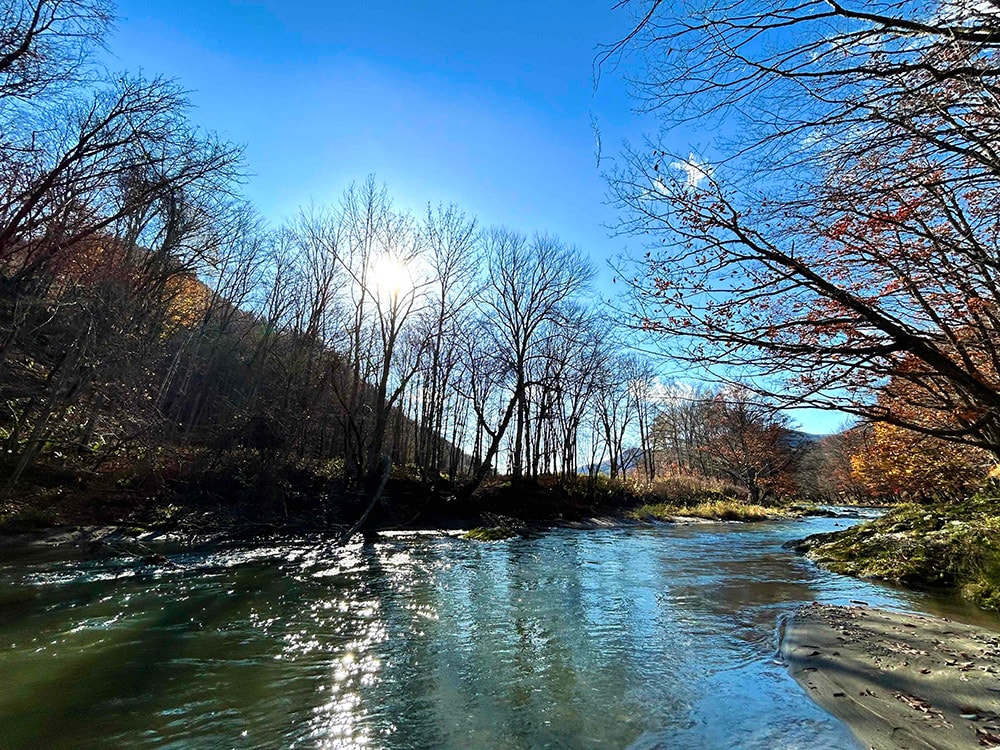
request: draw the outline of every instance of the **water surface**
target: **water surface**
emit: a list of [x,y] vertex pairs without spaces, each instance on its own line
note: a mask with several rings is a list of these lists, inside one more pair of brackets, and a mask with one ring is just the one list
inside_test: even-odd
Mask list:
[[168,563],[146,564],[129,555],[69,560],[63,551],[0,561],[0,746],[7,748],[348,748],[856,748],[845,727],[811,703],[774,657],[778,619],[799,603],[856,601],[976,619],[974,612],[918,594],[834,575],[781,548],[784,541],[848,523],[834,518],[792,522],[549,532],[535,538],[485,544],[444,536],[397,536],[338,549],[329,539],[305,538],[267,545],[167,550]]

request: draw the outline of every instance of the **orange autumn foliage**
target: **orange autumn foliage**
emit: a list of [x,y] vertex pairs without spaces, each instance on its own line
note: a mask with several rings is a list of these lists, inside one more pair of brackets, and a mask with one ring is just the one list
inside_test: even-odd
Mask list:
[[211,292],[205,285],[192,275],[185,274],[171,277],[166,283],[164,291],[167,298],[167,310],[165,318],[165,333],[174,333],[177,329],[193,326],[205,316],[211,301]]
[[986,451],[946,441],[889,424],[875,424],[871,437],[851,458],[852,475],[871,495],[880,497],[891,496],[903,499],[962,499],[983,485],[993,460]]

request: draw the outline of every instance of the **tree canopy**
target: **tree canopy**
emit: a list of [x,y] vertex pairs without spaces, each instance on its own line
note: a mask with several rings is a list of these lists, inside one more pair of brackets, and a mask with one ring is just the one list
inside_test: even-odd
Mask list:
[[[1000,168],[997,158],[1000,9],[996,3],[877,2],[860,4],[823,2],[790,3],[735,0],[730,2],[626,3],[640,17],[634,33],[608,54],[632,51],[646,62],[636,93],[670,125],[698,125],[717,135],[709,154],[680,156],[658,142],[632,151],[616,176],[616,196],[629,213],[626,229],[650,237],[654,246],[631,273],[637,325],[661,338],[674,356],[706,367],[736,368],[760,390],[789,404],[831,407],[1000,453],[1000,378],[998,374],[998,213],[994,205]],[[890,381],[901,383],[940,419],[915,421],[874,397]]]

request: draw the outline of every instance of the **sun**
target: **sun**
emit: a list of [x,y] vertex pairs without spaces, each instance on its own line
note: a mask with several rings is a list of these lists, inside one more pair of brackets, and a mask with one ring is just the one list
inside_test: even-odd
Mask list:
[[393,254],[387,254],[378,258],[373,267],[374,281],[375,288],[381,293],[393,298],[397,298],[411,290],[413,286],[413,282],[411,270],[406,262]]

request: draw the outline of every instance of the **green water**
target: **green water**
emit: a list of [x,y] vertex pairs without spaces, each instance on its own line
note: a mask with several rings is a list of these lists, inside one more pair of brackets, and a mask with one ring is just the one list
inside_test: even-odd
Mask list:
[[774,658],[778,619],[801,602],[862,600],[875,604],[938,612],[943,605],[927,597],[830,574],[779,547],[785,540],[845,524],[828,518],[798,522],[558,532],[486,545],[446,536],[397,536],[338,549],[329,539],[304,538],[265,545],[166,550],[168,563],[147,564],[127,555],[90,559],[51,551],[0,560],[0,747],[5,748],[740,748],[855,748],[847,729],[813,705]]

